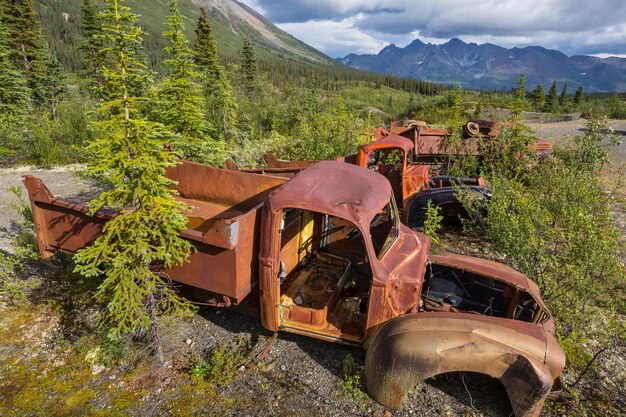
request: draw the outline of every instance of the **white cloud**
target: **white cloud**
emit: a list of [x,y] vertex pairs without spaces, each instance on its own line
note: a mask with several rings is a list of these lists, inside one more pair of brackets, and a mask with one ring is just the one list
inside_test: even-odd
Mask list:
[[367,53],[376,53],[389,43],[383,39],[378,39],[357,29],[354,25],[359,18],[358,16],[344,19],[340,21],[322,20],[317,20],[298,23],[292,23],[278,24],[279,27],[301,40],[317,49],[321,50],[333,57],[342,57],[352,52],[360,54]]
[[243,0],[272,20],[280,23],[280,27],[332,56],[343,55],[348,52],[372,52],[391,42],[405,44],[417,37],[424,41],[442,43],[453,37],[458,37],[467,42],[490,42],[507,47],[536,45],[562,50],[567,54],[586,53],[626,53],[626,0],[419,0],[303,0]]

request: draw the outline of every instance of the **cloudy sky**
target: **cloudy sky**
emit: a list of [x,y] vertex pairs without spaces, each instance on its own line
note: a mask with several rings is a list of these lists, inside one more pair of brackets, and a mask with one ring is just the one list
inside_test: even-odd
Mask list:
[[376,53],[390,42],[402,47],[417,38],[425,42],[443,43],[456,36],[467,42],[483,43],[488,42],[507,47],[536,45],[560,50],[568,55],[583,54],[603,56],[613,55],[626,57],[626,0],[239,0],[252,7],[284,30],[332,57],[342,57],[350,53]]

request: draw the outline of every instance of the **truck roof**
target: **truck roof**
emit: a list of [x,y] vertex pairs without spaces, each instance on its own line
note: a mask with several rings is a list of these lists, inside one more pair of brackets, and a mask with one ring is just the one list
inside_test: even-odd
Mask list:
[[367,143],[361,146],[361,151],[367,154],[371,151],[386,148],[401,148],[407,154],[414,146],[413,142],[409,139],[401,136],[395,135],[384,136],[382,139],[373,142]]
[[324,161],[305,169],[280,187],[269,194],[268,201],[270,208],[275,211],[285,208],[296,208],[325,213],[348,220],[359,226],[364,230],[368,230],[372,219],[391,199],[391,186],[384,176],[357,166],[335,161]]

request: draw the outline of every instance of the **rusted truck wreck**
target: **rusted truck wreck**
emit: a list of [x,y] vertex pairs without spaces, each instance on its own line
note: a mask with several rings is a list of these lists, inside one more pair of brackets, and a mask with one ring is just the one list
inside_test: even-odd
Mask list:
[[[373,399],[390,408],[399,408],[407,392],[426,378],[447,372],[468,371],[489,375],[502,381],[516,416],[538,416],[555,379],[564,367],[564,354],[556,342],[554,321],[541,299],[537,286],[527,277],[501,264],[461,255],[429,255],[430,239],[402,225],[391,186],[383,176],[350,164],[328,161],[314,164],[291,178],[225,170],[183,161],[167,173],[176,182],[177,198],[190,206],[188,228],[180,235],[194,244],[197,250],[187,263],[164,272],[204,303],[233,308],[245,306],[259,317],[262,325],[271,332],[286,331],[330,341],[361,346],[367,350],[364,372],[367,392]],[[40,179],[28,175],[24,180],[33,210],[38,249],[44,258],[58,251],[74,252],[93,241],[101,232],[103,224],[116,213],[104,210],[88,217],[86,205],[53,197]]]

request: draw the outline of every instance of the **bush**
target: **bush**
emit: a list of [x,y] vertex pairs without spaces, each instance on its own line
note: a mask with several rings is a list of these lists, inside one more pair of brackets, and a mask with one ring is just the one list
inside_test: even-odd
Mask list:
[[[607,160],[605,151],[599,148],[601,138],[596,120],[589,123],[589,134],[572,139],[566,146],[555,150],[555,157],[526,171],[522,179],[497,176],[491,178],[493,197],[491,201],[487,226],[488,237],[505,253],[507,262],[536,281],[542,291],[544,299],[557,320],[559,339],[568,356],[568,368],[566,381],[576,385],[585,377],[595,376],[600,354],[614,351],[626,343],[626,325],[619,318],[619,313],[624,311],[626,297],[624,293],[624,270],[620,263],[621,235],[611,216],[608,196],[599,180],[599,172]],[[588,377],[587,381],[594,390],[600,385]]]

